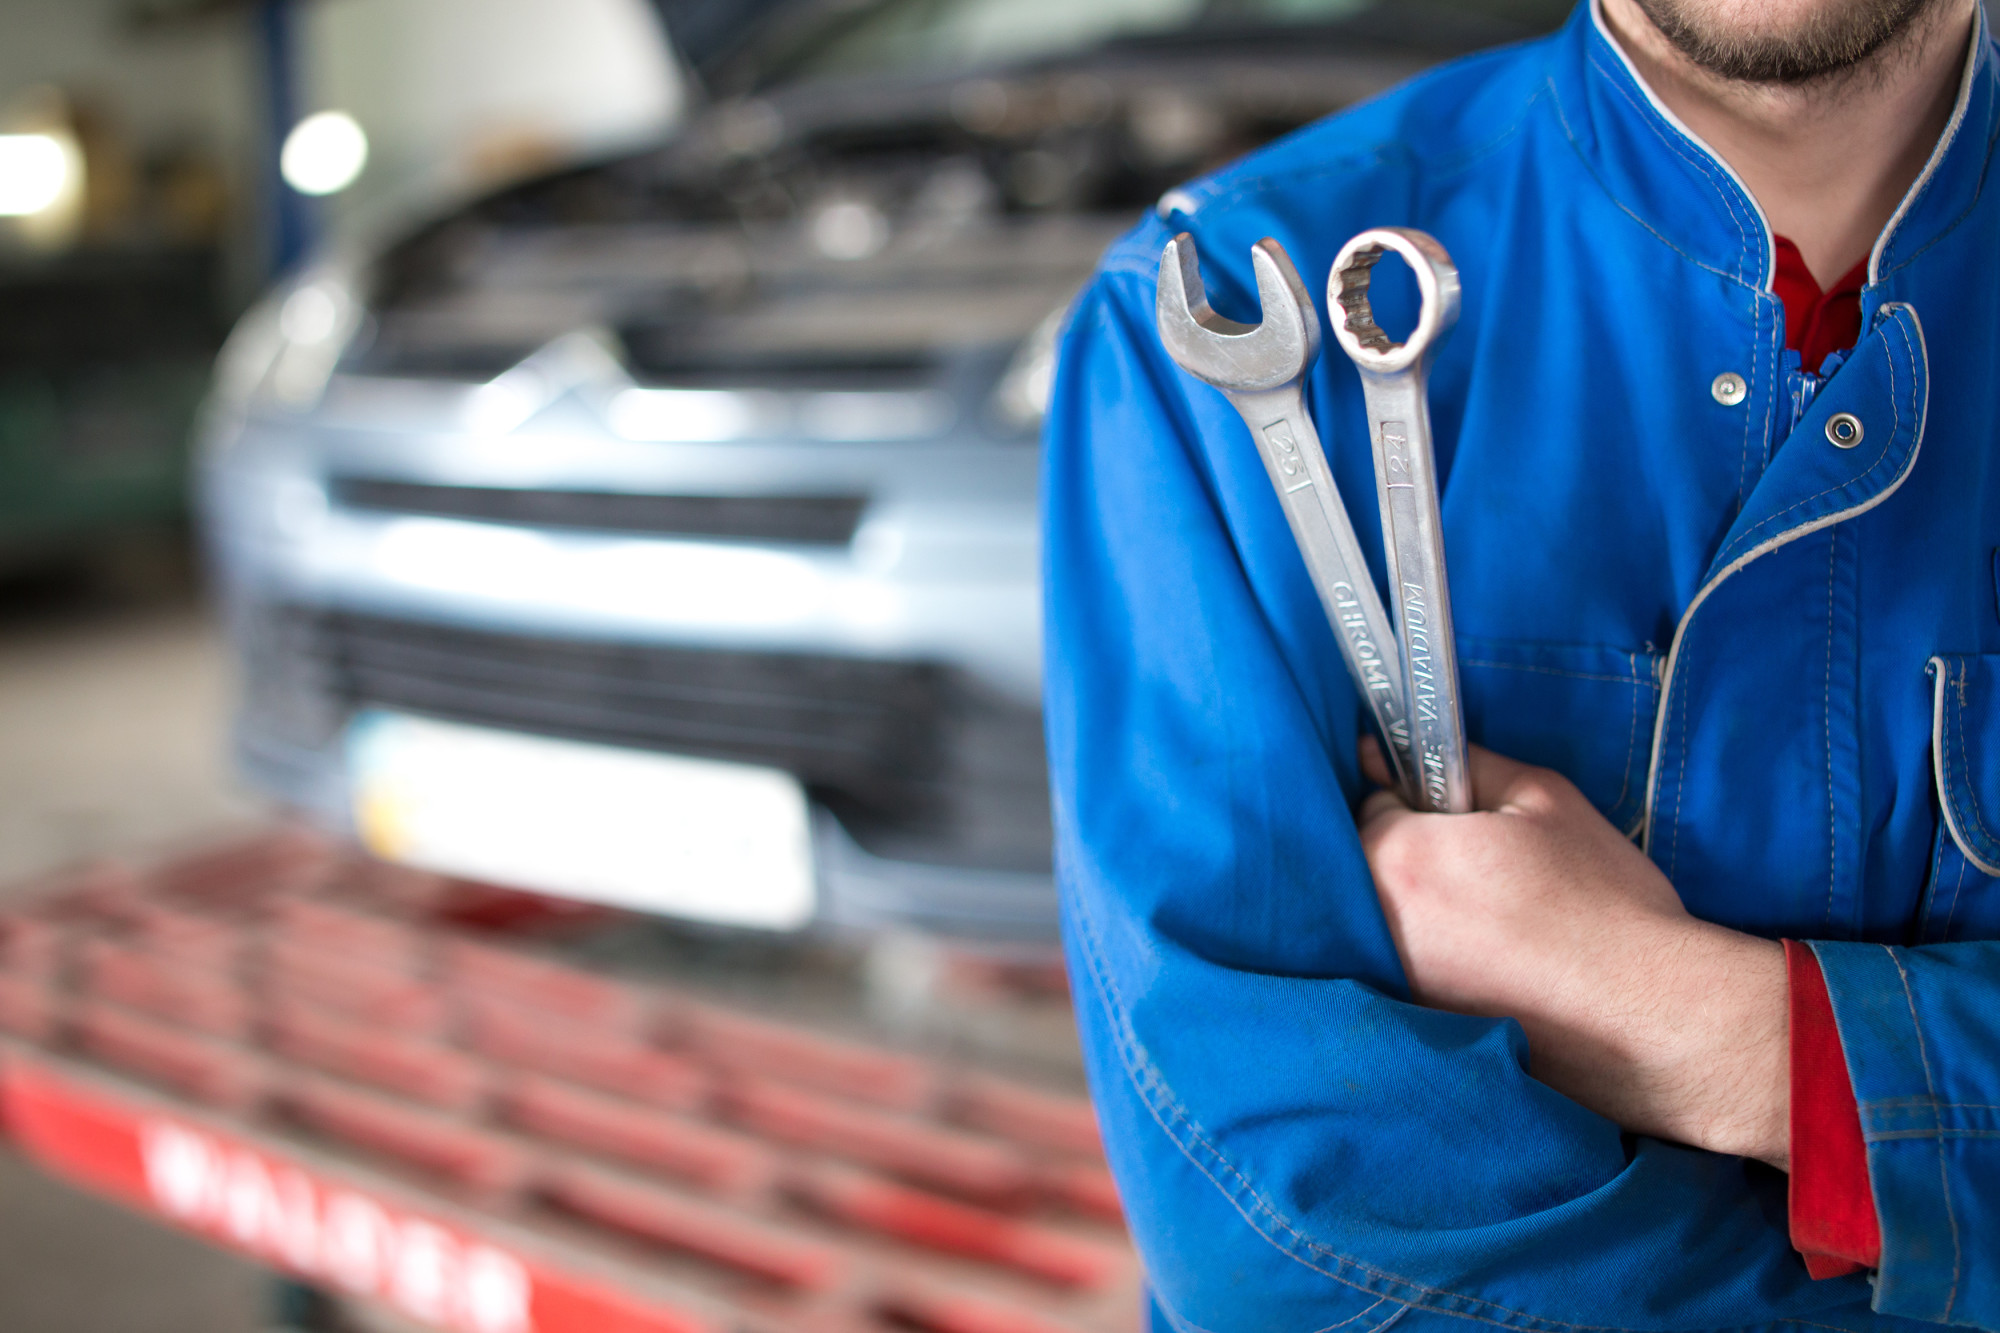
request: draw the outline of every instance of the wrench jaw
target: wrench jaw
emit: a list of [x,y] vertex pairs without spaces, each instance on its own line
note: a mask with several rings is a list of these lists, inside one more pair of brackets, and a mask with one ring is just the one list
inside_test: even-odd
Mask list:
[[1301,381],[1320,347],[1320,328],[1310,292],[1280,245],[1267,237],[1252,248],[1252,262],[1262,311],[1260,324],[1251,325],[1229,320],[1212,310],[1200,272],[1197,248],[1191,234],[1181,233],[1169,242],[1162,256],[1156,299],[1156,316],[1162,340],[1177,363],[1196,377],[1225,392],[1254,393],[1281,390]]
[[1302,397],[1305,375],[1319,349],[1319,321],[1309,293],[1280,245],[1272,239],[1256,244],[1252,257],[1265,323],[1253,327],[1224,319],[1209,307],[1192,236],[1176,236],[1163,251],[1155,312],[1163,345],[1186,372],[1220,390],[1242,418],[1272,484],[1357,691],[1382,734],[1398,785],[1414,803],[1419,799],[1404,672],[1391,625]]
[[[1358,234],[1340,251],[1329,279],[1328,308],[1341,310],[1334,336],[1360,371],[1370,426],[1384,540],[1395,609],[1419,808],[1455,813],[1470,811],[1472,804],[1428,402],[1427,379],[1433,352],[1459,316],[1460,288],[1456,267],[1443,247],[1427,234],[1400,228],[1378,228]],[[1405,343],[1394,343],[1375,321],[1367,293],[1375,264],[1392,251],[1403,258],[1416,276],[1422,300],[1417,326]]]

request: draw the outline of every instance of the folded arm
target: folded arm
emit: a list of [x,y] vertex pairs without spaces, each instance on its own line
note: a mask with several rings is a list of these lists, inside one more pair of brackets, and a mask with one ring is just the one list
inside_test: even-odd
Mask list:
[[[1518,1019],[1529,1039],[1533,1075],[1629,1130],[1787,1167],[1789,1163],[1788,984],[1782,945],[1692,918],[1662,872],[1560,775],[1472,748],[1475,815],[1417,814],[1388,789],[1371,795],[1362,808],[1359,836],[1415,999],[1438,1009]],[[1363,743],[1363,765],[1379,785],[1391,783],[1373,738]]]
[[1065,349],[1047,463],[1048,710],[1065,915],[1084,1039],[1110,1155],[1162,1304],[1184,1325],[1211,1330],[1369,1326],[1402,1308],[1542,1328],[1599,1327],[1716,1328],[1865,1310],[1869,1287],[1857,1277],[1813,1284],[1786,1238],[1783,1175],[1757,1163],[1624,1131],[1535,1076],[1520,1023],[1415,1004],[1350,811],[1364,786],[1356,760],[1358,704],[1260,465],[1224,403],[1181,378],[1152,337],[1150,274],[1108,273],[1080,302]]

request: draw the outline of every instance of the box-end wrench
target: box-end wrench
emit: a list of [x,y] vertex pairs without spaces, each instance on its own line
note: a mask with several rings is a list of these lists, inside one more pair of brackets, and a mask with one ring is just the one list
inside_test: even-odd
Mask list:
[[1209,305],[1193,237],[1183,232],[1167,244],[1161,260],[1155,317],[1164,346],[1185,371],[1222,392],[1244,420],[1277,494],[1320,601],[1334,629],[1350,675],[1371,710],[1399,784],[1415,798],[1404,678],[1395,653],[1393,632],[1301,395],[1305,376],[1320,347],[1320,326],[1309,292],[1280,244],[1267,238],[1253,246],[1252,259],[1263,322],[1250,326],[1222,318]]
[[[1428,402],[1428,375],[1434,350],[1459,317],[1460,287],[1457,269],[1440,243],[1422,231],[1379,227],[1357,234],[1337,255],[1329,280],[1328,307],[1335,320],[1335,337],[1360,370],[1370,427],[1390,582],[1396,608],[1420,808],[1457,814],[1473,809],[1463,725]],[[1415,276],[1422,301],[1417,326],[1404,343],[1393,342],[1375,322],[1368,294],[1374,264],[1391,251],[1403,258]]]

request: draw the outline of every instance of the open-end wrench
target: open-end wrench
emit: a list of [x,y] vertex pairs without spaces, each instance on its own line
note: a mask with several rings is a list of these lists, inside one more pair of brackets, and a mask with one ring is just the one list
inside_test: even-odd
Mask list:
[[[1472,805],[1428,404],[1427,379],[1434,349],[1457,320],[1460,303],[1459,274],[1445,249],[1429,234],[1405,228],[1376,228],[1358,234],[1338,253],[1329,280],[1328,307],[1335,320],[1335,336],[1360,371],[1369,420],[1390,583],[1396,608],[1420,808],[1451,813],[1470,812]],[[1405,343],[1394,343],[1374,321],[1368,294],[1374,264],[1392,250],[1405,260],[1417,281],[1422,303],[1417,325]]]
[[1262,311],[1262,323],[1252,326],[1224,319],[1209,306],[1193,237],[1183,232],[1167,244],[1161,262],[1155,315],[1164,346],[1185,371],[1221,391],[1243,418],[1273,484],[1320,601],[1336,633],[1349,673],[1371,710],[1399,785],[1415,800],[1405,680],[1397,659],[1392,629],[1301,395],[1305,376],[1319,349],[1320,326],[1309,292],[1280,244],[1267,238],[1253,246],[1252,260]]

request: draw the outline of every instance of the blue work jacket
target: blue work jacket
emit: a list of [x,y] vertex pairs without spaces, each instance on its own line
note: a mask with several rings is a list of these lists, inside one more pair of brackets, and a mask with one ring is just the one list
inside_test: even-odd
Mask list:
[[[1046,455],[1047,709],[1066,935],[1084,1047],[1113,1168],[1165,1322],[1175,1329],[1375,1333],[1480,1323],[1566,1333],[1792,1326],[1860,1330],[1926,1321],[2000,1329],[2000,460],[2000,191],[1988,177],[2000,118],[1994,50],[1980,28],[1946,135],[1872,254],[1859,346],[1809,375],[1787,349],[1769,226],[1739,178],[1652,95],[1587,5],[1552,39],[1472,57],[1286,139],[1167,199],[1111,253],[1073,311],[1058,374]],[[1160,346],[1153,311],[1160,250],[1176,231],[1195,235],[1218,311],[1254,323],[1253,241],[1277,237],[1318,292],[1342,242],[1374,225],[1411,225],[1438,236],[1462,269],[1465,313],[1440,354],[1431,387],[1466,720],[1473,741],[1568,775],[1608,819],[1640,839],[1695,915],[1745,932],[1810,940],[1824,969],[1862,1116],[1884,1247],[1878,1273],[1814,1282],[1788,1241],[1785,1178],[1766,1166],[1624,1132],[1533,1079],[1519,1025],[1413,1005],[1352,822],[1362,708],[1256,451],[1224,398],[1180,372]],[[1377,510],[1358,375],[1329,338],[1307,393],[1357,530],[1379,555]],[[1841,412],[1862,423],[1860,443],[1839,448],[1826,427]]]

